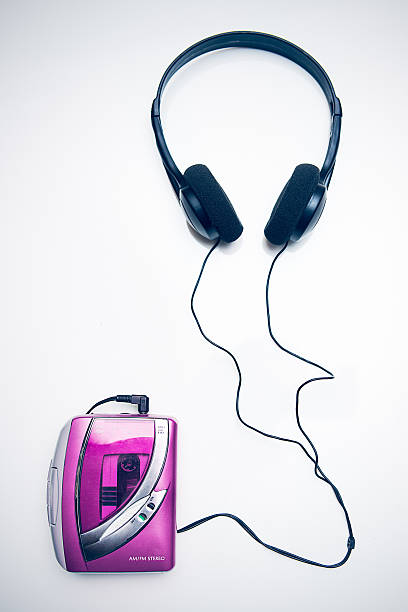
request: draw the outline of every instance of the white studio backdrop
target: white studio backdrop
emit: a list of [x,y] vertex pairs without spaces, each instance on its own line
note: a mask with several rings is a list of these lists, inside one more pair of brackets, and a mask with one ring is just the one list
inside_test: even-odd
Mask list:
[[[2,541],[0,607],[6,611],[90,610],[247,611],[403,611],[408,603],[404,580],[407,537],[405,348],[406,344],[406,206],[407,6],[404,2],[234,0],[198,2],[2,2],[0,8],[1,168],[2,368]],[[284,559],[259,546],[231,521],[220,519],[177,537],[177,563],[172,573],[153,575],[76,575],[63,572],[54,558],[45,512],[45,482],[49,463],[61,425],[103,397],[118,393],[148,393],[153,413],[171,415],[179,421],[178,526],[217,511],[237,513],[270,543],[323,562],[334,562],[344,556],[347,534],[343,516],[330,489],[313,477],[313,467],[296,447],[265,439],[241,427],[234,414],[236,374],[230,358],[203,342],[189,311],[190,294],[208,246],[189,232],[160,162],[150,124],[150,105],[163,70],[180,51],[206,36],[232,29],[260,30],[287,38],[312,54],[325,67],[343,104],[344,120],[340,149],[326,208],[315,232],[281,256],[271,280],[272,325],[278,339],[286,346],[334,370],[337,379],[308,387],[302,397],[301,420],[317,445],[323,468],[339,487],[350,511],[357,544],[349,563],[339,570],[322,570]],[[322,163],[327,144],[330,114],[319,86],[294,63],[267,53],[239,49],[209,55],[184,68],[166,89],[162,120],[173,155],[182,169],[197,162],[207,164],[231,199],[246,229],[236,244],[218,249],[211,259],[197,295],[197,310],[206,333],[237,354],[243,371],[242,414],[250,423],[281,436],[298,436],[294,416],[295,387],[317,371],[279,352],[267,336],[264,289],[268,267],[275,252],[263,239],[263,228],[280,191],[298,163]]]

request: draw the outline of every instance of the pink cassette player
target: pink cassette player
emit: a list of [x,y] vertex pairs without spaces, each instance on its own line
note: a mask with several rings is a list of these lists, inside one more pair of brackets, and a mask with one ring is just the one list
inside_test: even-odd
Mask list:
[[[73,572],[138,572],[171,570],[175,562],[175,539],[176,529],[175,506],[176,476],[176,422],[171,418],[128,413],[124,414],[90,414],[73,418],[62,429],[49,470],[47,492],[48,517],[55,551],[59,563],[66,569]],[[146,396],[115,396],[138,398]]]

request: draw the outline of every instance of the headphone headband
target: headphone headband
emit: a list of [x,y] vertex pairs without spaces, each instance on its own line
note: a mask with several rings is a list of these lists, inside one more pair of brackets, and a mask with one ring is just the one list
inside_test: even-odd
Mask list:
[[290,42],[278,37],[265,33],[246,31],[237,31],[219,34],[205,39],[191,46],[177,57],[167,68],[160,82],[152,107],[152,123],[158,149],[167,174],[178,197],[180,188],[185,187],[185,179],[175,163],[168,149],[161,126],[160,111],[161,98],[165,87],[174,74],[183,66],[194,59],[206,53],[226,48],[235,47],[253,48],[271,52],[285,57],[302,67],[317,81],[324,93],[329,105],[331,114],[331,127],[329,144],[323,165],[320,171],[320,182],[327,187],[329,183],[334,166],[340,138],[341,122],[342,111],[340,101],[335,94],[334,88],[327,74],[320,64],[310,55],[299,47]]

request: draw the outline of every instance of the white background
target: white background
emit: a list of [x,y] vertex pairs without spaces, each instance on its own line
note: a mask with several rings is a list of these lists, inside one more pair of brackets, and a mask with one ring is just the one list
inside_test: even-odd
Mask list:
[[[1,74],[1,350],[1,608],[8,611],[128,611],[309,610],[398,611],[406,609],[407,490],[406,485],[406,262],[407,206],[405,189],[407,125],[407,5],[402,1],[330,1],[224,0],[155,2],[1,2]],[[230,29],[257,29],[287,38],[317,57],[331,76],[344,110],[342,141],[326,208],[316,231],[281,257],[271,282],[272,327],[281,343],[334,369],[336,380],[307,387],[302,398],[301,419],[319,448],[322,466],[338,485],[350,510],[357,546],[348,564],[336,571],[297,564],[260,547],[235,524],[223,518],[177,537],[177,564],[171,573],[155,575],[76,575],[63,572],[54,558],[45,512],[45,480],[57,436],[64,422],[105,396],[118,393],[147,393],[154,412],[174,416],[180,426],[178,508],[178,526],[215,511],[236,512],[270,543],[326,563],[336,562],[345,554],[347,534],[342,514],[330,489],[313,477],[313,467],[296,447],[264,439],[240,426],[234,414],[236,374],[230,358],[203,342],[189,312],[189,296],[208,246],[188,231],[156,152],[150,121],[150,105],[163,70],[178,53],[201,38]],[[163,122],[172,153],[182,169],[193,163],[206,163],[228,193],[244,224],[244,235],[235,243],[216,252],[210,262],[197,297],[197,311],[208,334],[237,353],[243,370],[242,414],[250,422],[280,435],[295,436],[294,395],[297,384],[317,371],[279,352],[267,337],[263,287],[274,250],[263,240],[263,229],[277,196],[298,163],[322,163],[328,139],[329,115],[325,98],[310,76],[286,59],[252,50],[228,50],[201,58],[178,74],[165,92]]]

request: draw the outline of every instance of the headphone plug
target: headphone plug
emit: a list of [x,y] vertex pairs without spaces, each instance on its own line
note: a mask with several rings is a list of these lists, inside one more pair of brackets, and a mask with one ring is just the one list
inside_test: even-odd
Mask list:
[[147,414],[149,411],[149,397],[145,395],[116,395],[116,402],[124,402],[138,405],[138,410],[139,414]]
[[143,415],[148,414],[149,410],[149,397],[145,395],[118,395],[106,398],[94,404],[86,414],[90,414],[93,409],[102,404],[112,401],[127,403],[135,404],[138,406],[138,410],[139,414]]

